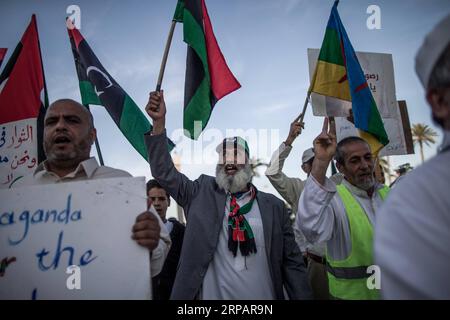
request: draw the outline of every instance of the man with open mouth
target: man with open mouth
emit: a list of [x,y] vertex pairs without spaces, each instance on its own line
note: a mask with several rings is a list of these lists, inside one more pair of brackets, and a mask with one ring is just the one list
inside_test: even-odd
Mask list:
[[202,175],[195,181],[190,180],[175,168],[167,148],[166,139],[165,120],[166,108],[162,92],[152,92],[146,110],[153,121],[153,130],[146,138],[150,164],[153,176],[184,210],[187,221],[179,267],[170,299],[277,299],[285,299],[284,290],[290,299],[310,299],[311,294],[301,253],[295,241],[287,210],[283,202],[272,195],[260,191],[251,183],[252,177],[248,144],[242,137],[226,138],[216,149],[219,155],[219,161],[216,168],[216,177]]
[[[44,151],[47,159],[40,164],[33,173],[23,177],[15,182],[12,187],[48,184],[95,179],[126,177],[131,177],[131,174],[125,171],[105,166],[100,166],[95,158],[90,156],[91,147],[94,142],[96,134],[92,115],[88,109],[76,101],[69,99],[61,99],[54,102],[48,107],[44,120]],[[151,275],[155,276],[161,271],[171,243],[170,238],[161,220],[153,208],[138,215],[131,231],[133,240],[138,244],[148,249],[151,254]]]

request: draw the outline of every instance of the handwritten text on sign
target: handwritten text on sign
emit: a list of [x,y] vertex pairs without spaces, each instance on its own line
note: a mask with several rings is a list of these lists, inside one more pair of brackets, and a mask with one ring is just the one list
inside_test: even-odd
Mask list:
[[[146,209],[144,178],[114,178],[106,179],[26,187],[0,191],[0,259],[2,266],[0,273],[0,299],[148,299],[150,295],[150,264],[148,251],[135,243],[131,238],[131,232],[136,216]],[[77,265],[82,273],[81,290],[69,290],[66,285],[68,266]]]
[[[408,154],[406,146],[402,121],[401,116],[396,97],[395,90],[393,63],[391,54],[362,52],[356,52],[357,57],[365,76],[373,97],[376,103],[389,139],[390,143],[380,151],[380,156]],[[346,120],[352,106],[351,102],[342,100],[335,98],[312,93],[311,98],[314,116],[332,116],[336,117],[337,140],[339,141],[346,137],[351,136],[358,135],[358,131],[353,124]],[[310,77],[312,79],[319,54],[319,49],[308,49],[308,57]]]
[[17,179],[34,171],[38,165],[37,144],[37,134],[36,119],[32,118],[0,124],[0,189],[7,188]]

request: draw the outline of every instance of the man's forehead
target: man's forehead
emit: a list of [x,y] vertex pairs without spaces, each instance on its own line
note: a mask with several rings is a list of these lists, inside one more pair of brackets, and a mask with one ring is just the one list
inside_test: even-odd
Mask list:
[[83,110],[83,106],[72,103],[55,103],[50,106],[47,110],[46,115],[46,119],[50,116],[62,116],[75,115],[81,117],[88,117],[85,110]]
[[349,158],[356,155],[364,155],[371,152],[369,145],[365,142],[361,141],[354,141],[343,146],[344,150],[344,153],[347,158]]
[[149,195],[150,193],[155,194],[164,194],[165,196],[166,192],[163,188],[154,187],[149,190]]
[[227,153],[233,153],[235,152],[245,154],[245,150],[242,150],[244,149],[237,147],[239,148],[235,148],[232,146],[227,146],[224,151]]

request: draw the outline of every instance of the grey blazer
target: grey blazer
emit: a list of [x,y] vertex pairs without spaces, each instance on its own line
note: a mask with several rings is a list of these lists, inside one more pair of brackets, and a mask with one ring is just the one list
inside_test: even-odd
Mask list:
[[[195,181],[191,181],[184,175],[176,170],[168,151],[166,133],[153,136],[145,135],[145,139],[148,150],[150,166],[153,176],[184,210],[187,222],[182,251],[173,289],[170,299],[195,299],[200,289],[209,264],[213,257],[218,243],[225,208],[226,194],[216,183],[214,177],[202,175]],[[312,297],[306,273],[306,269],[299,249],[295,241],[288,213],[283,202],[273,195],[258,191],[257,200],[260,209],[264,232],[266,252],[274,288],[277,299],[284,299],[283,285],[290,299],[308,299]]]

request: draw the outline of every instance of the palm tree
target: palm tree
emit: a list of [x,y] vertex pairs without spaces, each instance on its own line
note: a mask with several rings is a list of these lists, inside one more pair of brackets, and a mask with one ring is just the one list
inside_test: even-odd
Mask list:
[[412,128],[412,132],[413,140],[415,144],[419,144],[421,156],[422,163],[424,162],[423,145],[425,143],[428,147],[432,144],[436,143],[435,137],[437,137],[437,133],[431,128],[427,125],[419,123],[415,124],[413,124]]
[[253,157],[250,159],[250,163],[254,178],[255,177],[259,177],[260,175],[257,169],[258,167],[263,166],[268,166],[268,163],[263,162],[263,160],[258,158]]

